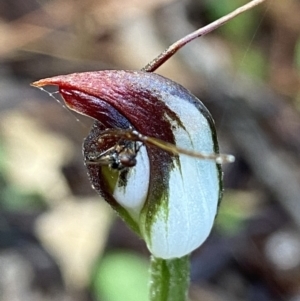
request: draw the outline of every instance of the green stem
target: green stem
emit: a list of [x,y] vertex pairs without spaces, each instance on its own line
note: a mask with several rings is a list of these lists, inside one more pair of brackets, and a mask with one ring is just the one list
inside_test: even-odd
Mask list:
[[151,276],[150,287],[150,301],[187,301],[187,293],[189,285],[190,263],[189,256],[168,260],[152,257],[151,258],[150,272]]

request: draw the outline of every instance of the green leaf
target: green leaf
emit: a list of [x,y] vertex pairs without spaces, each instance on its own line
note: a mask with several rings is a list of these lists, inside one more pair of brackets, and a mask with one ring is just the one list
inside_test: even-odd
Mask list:
[[149,267],[147,261],[136,255],[127,253],[114,253],[105,256],[101,261],[99,266],[97,268],[94,280],[94,292],[97,300],[106,301],[148,301],[148,284],[149,280],[148,271]]

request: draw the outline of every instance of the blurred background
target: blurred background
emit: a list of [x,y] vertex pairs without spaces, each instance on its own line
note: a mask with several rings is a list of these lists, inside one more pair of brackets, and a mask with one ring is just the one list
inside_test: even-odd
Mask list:
[[[140,69],[169,45],[186,34],[211,22],[248,1],[240,0],[155,0],[149,1],[127,0],[0,0],[0,251],[0,301],[54,300],[83,301],[147,301],[148,261],[149,254],[144,244],[129,230],[90,187],[82,160],[81,147],[83,138],[88,134],[92,121],[69,112],[52,97],[59,99],[59,95],[46,93],[30,86],[31,82],[45,77],[75,72],[108,69]],[[216,31],[186,46],[161,68],[157,72],[182,84],[202,100],[214,116],[222,152],[234,154],[237,162],[224,166],[225,192],[213,232],[207,242],[192,255],[190,300],[194,301],[253,300],[257,301],[300,300],[300,115],[299,71],[300,65],[300,0],[268,0],[264,4],[242,15]]]

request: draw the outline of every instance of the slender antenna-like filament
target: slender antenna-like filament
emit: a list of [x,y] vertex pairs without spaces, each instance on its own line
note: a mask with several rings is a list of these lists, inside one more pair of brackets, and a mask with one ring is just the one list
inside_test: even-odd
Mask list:
[[205,153],[197,152],[178,147],[171,143],[169,143],[160,139],[143,135],[135,130],[130,129],[126,130],[122,129],[107,129],[101,136],[117,137],[133,141],[139,141],[145,144],[155,146],[165,151],[175,155],[182,154],[204,160],[212,160],[219,164],[226,163],[231,163],[235,160],[234,156],[226,154],[221,154]]

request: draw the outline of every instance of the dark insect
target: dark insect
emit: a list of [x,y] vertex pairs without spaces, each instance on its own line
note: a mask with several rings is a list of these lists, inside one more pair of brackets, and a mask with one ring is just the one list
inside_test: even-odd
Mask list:
[[96,164],[94,165],[108,166],[112,169],[118,170],[122,170],[126,168],[134,167],[137,164],[136,157],[140,148],[142,145],[141,143],[139,146],[137,141],[120,140],[117,144],[102,152],[94,153],[90,153],[86,158],[86,163],[90,165]]

